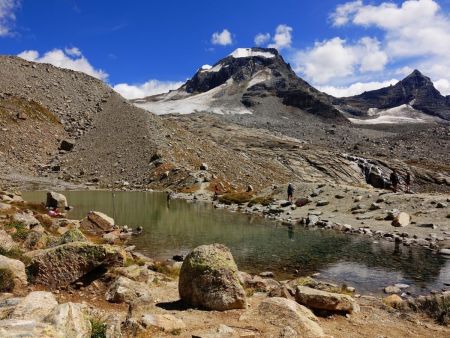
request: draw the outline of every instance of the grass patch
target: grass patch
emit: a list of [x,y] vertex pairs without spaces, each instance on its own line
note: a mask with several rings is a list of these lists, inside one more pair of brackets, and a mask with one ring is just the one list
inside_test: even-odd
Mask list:
[[106,338],[106,335],[107,325],[104,323],[94,319],[92,319],[90,320],[92,328],[91,338]]
[[252,193],[246,192],[236,192],[232,193],[228,193],[223,195],[219,197],[219,202],[225,204],[229,205],[234,204],[242,204],[247,203],[251,201],[253,196]]
[[12,290],[13,289],[14,281],[14,277],[12,273],[9,269],[0,269],[0,292],[8,292]]
[[256,197],[251,200],[248,205],[250,207],[254,205],[259,204],[263,206],[267,206],[271,204],[274,200],[272,197],[268,196],[262,196],[260,197]]
[[29,231],[25,225],[21,223],[16,222],[12,222],[5,225],[5,228],[12,232],[11,235],[12,239],[16,241],[24,241],[27,237]]
[[440,324],[445,325],[450,325],[450,295],[434,295],[432,296],[424,297],[420,297],[409,305],[416,311],[420,311],[426,313],[430,317]]
[[8,251],[3,248],[0,247],[0,255],[10,258],[15,259],[21,260],[23,253],[19,248],[14,248]]
[[161,273],[170,277],[171,277],[175,278],[179,276],[180,271],[181,270],[170,265],[160,262],[155,262],[152,267],[151,270]]

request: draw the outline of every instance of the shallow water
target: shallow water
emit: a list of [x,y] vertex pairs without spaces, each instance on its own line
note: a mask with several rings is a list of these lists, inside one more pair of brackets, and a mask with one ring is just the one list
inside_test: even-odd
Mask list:
[[[375,242],[369,238],[321,230],[309,230],[298,227],[290,228],[282,226],[253,215],[247,215],[214,209],[209,203],[191,203],[181,200],[173,200],[168,204],[164,193],[136,192],[80,191],[66,191],[64,193],[73,209],[68,216],[77,219],[83,218],[89,210],[101,211],[113,217],[117,224],[144,227],[144,234],[131,240],[138,250],[154,258],[163,259],[171,258],[175,254],[186,254],[193,248],[201,244],[222,243],[230,248],[238,265],[241,270],[251,272],[274,271],[277,279],[291,278],[296,275],[308,275],[317,272],[321,272],[321,279],[353,286],[360,292],[380,293],[385,286],[396,283],[405,283],[411,285],[410,291],[414,293],[424,293],[432,289],[439,290],[443,288],[445,283],[450,283],[450,260],[424,249],[400,246],[386,241]],[[45,192],[24,193],[24,199],[31,201],[45,201]]]

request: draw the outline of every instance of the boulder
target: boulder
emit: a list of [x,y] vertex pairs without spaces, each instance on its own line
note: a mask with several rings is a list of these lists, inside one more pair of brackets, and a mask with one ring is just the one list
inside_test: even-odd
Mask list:
[[28,233],[26,238],[23,244],[26,249],[29,250],[37,250],[46,248],[49,242],[49,237],[44,233],[36,231],[35,232],[33,227],[33,230]]
[[130,303],[134,302],[139,299],[141,301],[150,301],[150,293],[148,288],[146,284],[141,282],[137,282],[125,277],[120,276],[113,282],[107,291],[105,295],[106,300],[111,302],[118,303],[127,302],[125,303]]
[[17,213],[12,216],[12,221],[18,223],[20,223],[24,225],[29,228],[33,226],[39,225],[40,223],[32,214],[26,213]]
[[0,337],[12,337],[16,338],[27,337],[58,337],[55,328],[51,325],[46,323],[42,323],[34,320],[20,320],[8,319],[6,320],[0,320]]
[[87,238],[84,235],[80,230],[75,228],[76,229],[70,229],[65,232],[60,238],[59,243],[60,245],[75,242],[87,242]]
[[87,217],[82,220],[80,224],[81,228],[86,231],[97,235],[112,231],[115,227],[115,223],[114,219],[110,217],[103,213],[96,211],[90,211],[87,216]]
[[86,274],[100,267],[106,267],[118,265],[122,265],[126,256],[125,252],[120,248],[107,245],[99,245],[86,242],[73,242],[54,247],[49,249],[32,251],[25,254],[32,260],[27,269],[30,276],[34,283],[44,285],[51,288],[56,288],[66,286],[74,282]]
[[0,301],[0,320],[2,320],[8,318],[15,308],[20,302],[23,298],[17,297],[9,297]]
[[292,300],[284,298],[274,297],[265,300],[259,305],[258,310],[259,314],[263,317],[264,322],[283,328],[287,326],[291,327],[299,336],[307,338],[311,337],[321,337],[326,336],[318,323],[314,314],[308,309]]
[[403,301],[401,297],[395,294],[391,294],[383,299],[383,303],[390,307],[397,308],[401,307],[403,303]]
[[41,291],[35,291],[28,294],[17,306],[13,312],[10,317],[11,319],[30,320],[42,321],[59,305],[55,297],[51,292]]
[[238,270],[230,251],[226,246],[219,244],[203,245],[196,248],[187,256],[183,262],[180,273],[179,282],[179,293],[182,300],[191,306],[204,308],[204,309],[221,311],[233,309],[242,309],[246,308],[246,301],[245,292],[239,281],[238,274]]
[[145,314],[140,318],[139,322],[144,328],[149,329],[154,328],[164,332],[172,332],[181,330],[186,328],[185,323],[181,320],[170,314]]
[[72,151],[75,145],[75,142],[76,141],[67,139],[68,140],[62,140],[60,146],[59,145],[59,150],[70,151]]
[[62,210],[68,209],[68,203],[66,198],[63,194],[50,191],[51,192],[47,192],[46,205],[46,207],[57,208],[61,209]]
[[316,310],[322,310],[340,312],[350,313],[355,312],[359,312],[359,306],[355,300],[350,296],[341,294],[324,291],[302,286],[297,286],[296,291],[295,298],[297,302],[311,309]]
[[0,230],[0,251],[7,252],[12,250],[13,249],[17,248],[17,244],[7,232],[3,230]]
[[400,212],[399,214],[395,215],[393,219],[392,224],[395,227],[404,227],[410,224],[410,215],[405,212]]
[[240,282],[245,288],[249,289],[253,289],[260,292],[269,292],[280,287],[280,283],[273,279],[269,278],[263,278],[260,276],[253,276],[247,273],[239,271],[238,275]]
[[400,293],[401,291],[401,289],[399,287],[395,286],[388,286],[384,288],[384,292],[388,294],[393,294]]
[[45,321],[53,325],[60,336],[67,338],[90,338],[92,331],[91,323],[86,315],[83,311],[83,305],[69,302],[56,306],[46,319]]
[[4,256],[0,255],[0,292],[19,290],[27,285],[27,277],[24,263],[18,260],[9,258]]

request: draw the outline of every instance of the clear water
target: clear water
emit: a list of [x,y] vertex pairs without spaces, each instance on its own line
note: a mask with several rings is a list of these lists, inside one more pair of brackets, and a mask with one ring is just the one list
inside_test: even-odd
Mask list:
[[[411,285],[410,291],[417,294],[444,288],[444,283],[450,283],[450,260],[424,249],[399,246],[389,242],[381,241],[377,243],[368,238],[321,230],[313,231],[298,227],[290,228],[273,223],[257,216],[232,213],[226,210],[218,210],[206,203],[188,203],[182,200],[173,200],[168,204],[164,193],[136,192],[79,191],[66,191],[64,193],[73,209],[68,216],[77,219],[83,218],[89,210],[101,211],[115,218],[117,224],[144,227],[144,234],[132,239],[132,243],[143,253],[158,259],[167,259],[176,254],[186,254],[195,247],[202,244],[223,243],[230,248],[238,265],[241,270],[253,273],[273,270],[278,280],[320,272],[322,279],[338,283],[344,283],[356,287],[359,292],[367,292],[380,293],[385,286],[397,283],[405,283]],[[24,198],[31,201],[45,201],[45,192],[30,192],[24,194]]]

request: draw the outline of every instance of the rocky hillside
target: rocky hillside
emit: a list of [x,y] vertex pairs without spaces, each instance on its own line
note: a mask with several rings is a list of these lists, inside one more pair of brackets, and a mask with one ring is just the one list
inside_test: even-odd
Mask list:
[[414,109],[429,115],[436,116],[445,120],[450,120],[450,96],[444,97],[440,93],[434,86],[430,79],[417,70],[414,70],[410,75],[395,85],[367,92],[356,96],[334,100],[338,104],[344,109],[353,115],[362,116],[370,115],[370,109],[374,108],[382,110],[398,107],[403,105],[407,105]]
[[176,113],[211,112],[222,114],[254,114],[258,116],[267,113],[265,98],[272,98],[277,105],[275,110],[270,111],[272,118],[279,118],[280,114],[292,107],[316,116],[331,120],[335,123],[347,121],[340,112],[331,105],[331,97],[317,90],[298,77],[276,49],[258,48],[238,48],[232,53],[212,66],[213,67],[204,66],[189,80],[179,89],[166,95],[160,95],[137,100],[134,101],[136,105],[158,114]]

